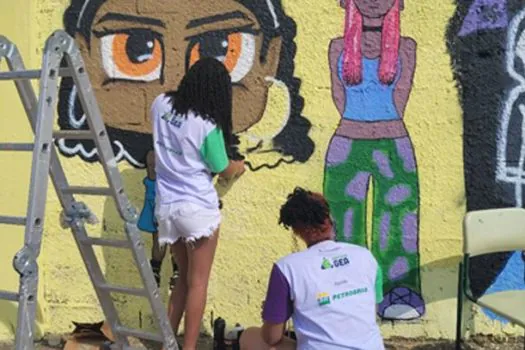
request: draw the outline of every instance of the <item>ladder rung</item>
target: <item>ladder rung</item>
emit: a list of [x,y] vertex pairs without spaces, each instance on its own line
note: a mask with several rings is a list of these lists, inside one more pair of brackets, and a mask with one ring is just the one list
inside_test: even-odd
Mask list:
[[126,336],[136,337],[136,338],[149,340],[156,341],[162,343],[164,340],[162,336],[158,334],[155,334],[141,331],[124,327],[122,326],[117,326],[114,331],[118,334]]
[[0,216],[0,224],[4,224],[15,225],[25,226],[26,224],[26,218],[24,217],[4,216]]
[[18,302],[19,300],[19,294],[11,292],[5,291],[0,291],[0,300],[5,300]]
[[33,151],[34,147],[34,143],[0,143],[0,151]]
[[146,290],[142,289],[133,288],[118,286],[106,284],[97,284],[97,287],[106,291],[116,293],[132,295],[137,296],[145,297],[148,295]]
[[[41,70],[25,70],[23,71],[16,71],[4,72],[0,72],[0,80],[18,80],[39,79],[41,76]],[[61,68],[58,75],[62,77],[71,76],[69,68]]]
[[119,240],[111,240],[98,238],[94,238],[88,237],[87,239],[83,240],[83,242],[82,243],[90,245],[99,246],[111,247],[118,248],[130,248],[130,243],[129,241]]
[[91,140],[95,137],[93,137],[93,133],[89,130],[63,130],[59,131],[54,131],[52,136],[56,139],[60,139],[81,140]]
[[69,186],[69,187],[62,189],[62,192],[66,194],[81,194],[86,195],[107,196],[111,196],[112,192],[110,188],[100,187],[89,187],[73,186]]

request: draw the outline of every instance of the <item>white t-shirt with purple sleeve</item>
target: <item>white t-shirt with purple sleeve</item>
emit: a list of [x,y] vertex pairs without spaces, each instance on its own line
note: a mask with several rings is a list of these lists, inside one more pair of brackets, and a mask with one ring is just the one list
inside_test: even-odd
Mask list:
[[382,302],[382,273],[375,259],[367,249],[352,244],[330,241],[323,241],[303,251],[285,256],[274,265],[270,278],[263,314],[263,321],[275,324],[285,323],[291,316],[298,339],[297,350],[341,350],[345,349],[364,350],[384,350],[384,344],[376,319],[376,304]]

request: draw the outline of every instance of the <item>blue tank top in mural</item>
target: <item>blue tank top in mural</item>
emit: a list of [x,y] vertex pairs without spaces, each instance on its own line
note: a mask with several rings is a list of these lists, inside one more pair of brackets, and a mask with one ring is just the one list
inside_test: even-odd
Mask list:
[[[382,84],[378,77],[379,58],[371,59],[363,58],[362,64],[363,70],[362,82],[357,85],[349,85],[345,84],[345,92],[346,100],[343,118],[348,120],[368,122],[396,120],[400,118],[395,106],[393,95],[394,89],[398,82],[401,69],[399,61],[397,74],[393,84],[388,85]],[[343,82],[343,55],[341,55],[338,64],[338,76]]]

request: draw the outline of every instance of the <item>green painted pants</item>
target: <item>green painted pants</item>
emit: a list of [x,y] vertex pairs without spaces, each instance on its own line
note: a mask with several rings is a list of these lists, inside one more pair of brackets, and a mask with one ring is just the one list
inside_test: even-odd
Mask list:
[[330,206],[332,215],[336,224],[337,240],[368,247],[366,230],[367,200],[370,179],[373,179],[373,214],[371,250],[383,270],[384,292],[387,293],[395,287],[405,287],[421,295],[419,264],[418,231],[418,212],[419,202],[418,179],[415,158],[411,142],[408,137],[393,139],[370,140],[352,139],[336,135],[332,139],[326,157],[324,184],[324,194]]

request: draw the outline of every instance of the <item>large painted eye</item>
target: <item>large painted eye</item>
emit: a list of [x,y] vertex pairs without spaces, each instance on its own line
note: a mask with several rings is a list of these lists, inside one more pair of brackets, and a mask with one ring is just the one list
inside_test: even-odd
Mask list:
[[211,32],[196,38],[192,42],[189,49],[188,60],[188,66],[190,67],[200,59],[206,57],[212,57],[217,59],[223,63],[229,72],[233,83],[238,82],[244,78],[252,68],[255,54],[255,38],[253,34],[241,32],[229,33],[215,32]]
[[133,30],[125,33],[114,33],[101,36],[102,62],[106,73],[110,79],[115,79],[139,81],[149,82],[157,80],[161,78],[164,57],[161,38],[158,34],[148,30]]

